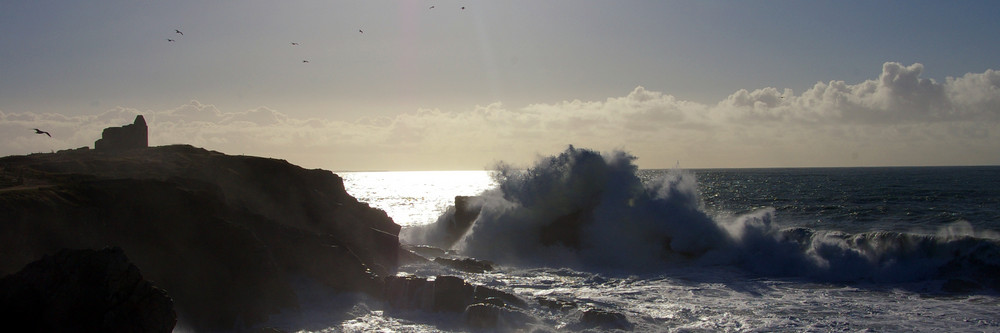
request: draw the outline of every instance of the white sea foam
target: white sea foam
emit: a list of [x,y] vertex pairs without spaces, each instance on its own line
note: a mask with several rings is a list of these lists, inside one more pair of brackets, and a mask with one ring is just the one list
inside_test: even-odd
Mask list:
[[[724,219],[710,216],[702,206],[694,173],[672,170],[651,181],[643,182],[638,175],[633,156],[623,152],[602,153],[571,147],[559,155],[542,159],[530,168],[522,169],[502,165],[495,171],[497,188],[479,195],[480,216],[455,246],[462,254],[508,264],[538,267],[567,267],[597,271],[612,270],[647,272],[680,265],[735,265],[759,274],[806,277],[822,281],[855,281],[902,282],[926,279],[963,279],[987,286],[997,285],[1000,281],[989,273],[1000,269],[1000,244],[994,240],[967,236],[973,231],[951,227],[949,235],[929,235],[882,232],[851,234],[825,230],[794,229],[784,230],[775,222],[775,211],[768,208]],[[437,225],[410,228],[403,237],[410,242],[427,242],[447,230],[442,224],[450,222],[452,211],[440,218]]]
[[[833,230],[783,227],[776,209],[764,208],[743,213],[725,212],[710,215],[700,199],[695,174],[679,170],[661,173],[658,178],[637,182],[631,157],[623,153],[601,154],[584,150],[572,150],[550,158],[527,170],[510,167],[499,168],[497,187],[484,193],[460,193],[464,195],[481,194],[482,214],[458,247],[467,255],[498,261],[497,270],[486,274],[469,274],[429,263],[406,265],[400,271],[424,275],[459,275],[467,281],[513,292],[530,302],[526,312],[538,320],[529,330],[584,330],[579,321],[583,307],[595,307],[623,313],[637,331],[996,331],[1000,329],[1000,298],[989,288],[954,294],[941,289],[953,281],[988,283],[991,272],[996,272],[997,244],[988,233],[960,223],[925,232],[906,233],[879,231],[849,233]],[[327,331],[407,331],[414,332],[467,331],[459,314],[386,311],[377,301],[351,311],[353,318],[331,320]],[[562,245],[539,245],[539,229],[545,222],[574,212],[586,208],[593,225],[585,227],[580,242],[589,248],[575,249]],[[579,307],[566,311],[550,309],[533,300],[536,296],[576,302]],[[431,227],[405,227],[409,236],[435,232]],[[440,220],[447,220],[449,210],[444,207]],[[450,205],[454,192],[442,199]]]

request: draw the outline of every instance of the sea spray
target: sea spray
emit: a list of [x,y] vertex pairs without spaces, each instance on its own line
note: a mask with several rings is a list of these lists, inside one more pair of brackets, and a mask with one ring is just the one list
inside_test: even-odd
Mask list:
[[[523,170],[501,163],[495,172],[497,187],[481,194],[475,202],[481,212],[471,227],[453,247],[462,254],[509,265],[541,267],[566,267],[596,271],[615,270],[633,272],[646,272],[679,265],[732,265],[762,275],[803,277],[820,281],[857,282],[903,282],[935,279],[968,281],[986,287],[997,287],[1000,270],[1000,246],[996,240],[971,236],[977,234],[962,225],[948,227],[936,235],[890,232],[866,232],[851,234],[837,231],[802,228],[781,228],[774,208],[765,208],[743,214],[708,215],[700,199],[695,174],[675,169],[645,183],[639,178],[634,156],[619,150],[604,154],[571,146],[560,154],[540,159],[534,166]],[[453,219],[454,211],[448,211],[436,224],[408,230],[403,239],[416,243],[440,238],[441,224]]]

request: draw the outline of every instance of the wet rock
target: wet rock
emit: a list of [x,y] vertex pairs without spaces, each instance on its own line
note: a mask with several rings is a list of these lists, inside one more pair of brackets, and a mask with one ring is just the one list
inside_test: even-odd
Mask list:
[[513,294],[483,286],[473,286],[459,277],[451,276],[438,276],[431,280],[423,277],[411,276],[393,276],[385,278],[385,287],[384,298],[390,307],[396,309],[417,309],[426,311],[447,312],[463,312],[471,304],[488,304],[500,307],[512,306],[526,308],[526,302]]
[[0,279],[0,322],[4,330],[48,332],[76,331],[85,332],[171,332],[177,321],[172,299],[165,292],[144,279],[138,268],[129,262],[122,249],[117,247],[100,250],[64,250],[28,265],[19,272]]
[[503,307],[491,304],[478,303],[470,305],[466,308],[464,313],[466,322],[470,327],[484,329],[497,327],[502,309]]
[[586,309],[581,316],[580,322],[586,326],[591,327],[595,327],[607,329],[620,329],[627,330],[632,328],[632,325],[623,314],[613,311],[598,309]]
[[489,304],[501,307],[505,307],[507,303],[500,298],[496,297],[488,297],[478,302],[480,304]]
[[485,300],[491,298],[496,298],[502,300],[506,306],[507,305],[523,308],[527,306],[527,302],[515,295],[507,292],[485,286],[477,285],[475,287],[474,296],[476,300]]
[[551,298],[541,297],[536,297],[535,300],[542,306],[555,310],[566,311],[574,309],[578,306],[576,302]]
[[415,263],[420,263],[429,262],[430,260],[410,250],[403,248],[399,248],[399,257],[398,261],[400,265]]
[[406,245],[401,247],[423,257],[428,258],[442,257],[446,255],[446,251],[442,249],[436,247],[425,245]]
[[472,258],[454,259],[441,257],[437,257],[433,261],[440,264],[463,271],[473,273],[482,273],[493,270],[492,262],[474,259]]
[[385,278],[385,300],[389,303],[390,307],[397,309],[421,309],[430,310],[433,304],[433,283],[423,277],[411,276],[392,276]]
[[514,309],[487,303],[476,303],[468,306],[465,310],[464,314],[467,325],[475,329],[492,329],[513,330],[520,330],[532,323],[536,323],[538,320],[527,313]]
[[445,221],[443,233],[443,237],[438,245],[449,248],[453,245],[464,235],[465,235],[479,215],[481,207],[471,204],[475,197],[463,196],[455,196],[454,213],[449,220]]
[[461,312],[465,310],[466,306],[473,301],[474,287],[467,283],[461,278],[453,276],[437,276],[433,284],[434,289],[433,298],[433,311]]

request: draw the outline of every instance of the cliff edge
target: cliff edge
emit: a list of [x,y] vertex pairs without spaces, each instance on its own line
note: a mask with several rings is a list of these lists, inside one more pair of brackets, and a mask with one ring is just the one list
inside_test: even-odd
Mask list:
[[282,160],[229,155],[185,145],[176,145],[122,151],[111,153],[86,149],[0,158],[0,263],[0,276],[13,273],[31,262],[64,249],[120,247],[148,280],[165,290],[174,300],[180,324],[201,330],[225,330],[264,322],[271,314],[298,307],[292,280],[310,278],[336,290],[380,293],[383,276],[394,274],[399,251],[398,235],[400,228],[382,211],[370,207],[347,194],[341,178],[329,171],[304,169]]

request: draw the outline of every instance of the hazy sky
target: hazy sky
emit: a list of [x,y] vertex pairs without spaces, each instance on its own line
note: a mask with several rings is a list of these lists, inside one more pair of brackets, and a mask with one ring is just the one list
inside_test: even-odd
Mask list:
[[[558,153],[568,145],[605,151],[623,149],[638,157],[639,167],[754,167],[1000,164],[1000,1],[498,1],[37,1],[0,1],[0,156],[92,146],[104,127],[125,125],[142,113],[150,126],[150,145],[185,143],[223,152],[283,158],[300,165],[335,170],[484,169],[499,161],[527,165],[537,156]],[[34,134],[35,127],[52,132],[52,138]]]

